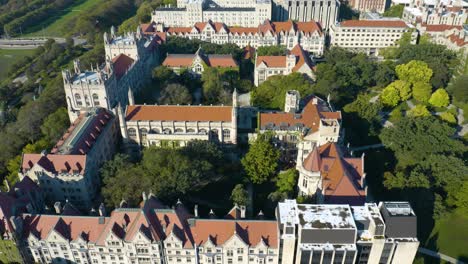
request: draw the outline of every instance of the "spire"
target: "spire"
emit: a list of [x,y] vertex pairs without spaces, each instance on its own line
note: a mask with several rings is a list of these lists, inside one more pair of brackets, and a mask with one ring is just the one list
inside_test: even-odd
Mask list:
[[232,99],[232,106],[234,107],[238,107],[238,97],[237,88],[235,88],[233,92]]
[[111,37],[114,38],[116,37],[116,30],[115,26],[112,26],[111,29]]
[[128,94],[128,105],[135,105],[135,102],[133,92],[131,87],[129,87]]
[[74,70],[76,74],[80,74],[81,72],[81,68],[80,70],[81,64],[80,66],[80,61],[79,59],[75,59],[73,62],[74,66]]
[[110,43],[109,42],[109,37],[107,32],[104,32],[103,37],[105,45],[106,44]]
[[140,25],[138,25],[137,28],[136,35],[137,39],[141,39],[142,35],[143,35],[142,30]]

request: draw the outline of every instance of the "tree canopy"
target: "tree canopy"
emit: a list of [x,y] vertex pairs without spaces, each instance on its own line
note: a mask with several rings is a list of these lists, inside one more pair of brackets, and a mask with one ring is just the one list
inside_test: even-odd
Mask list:
[[173,83],[166,86],[161,92],[158,102],[160,104],[167,104],[171,105],[182,104],[191,104],[192,102],[192,97],[187,87],[184,86],[180,84]]
[[426,117],[431,115],[431,114],[425,105],[418,104],[413,108],[408,111],[408,116],[413,117]]
[[249,200],[248,193],[247,191],[242,184],[237,184],[232,191],[231,195],[231,199],[234,204],[242,205],[246,206],[248,204]]
[[430,84],[428,83],[421,82],[417,82],[413,84],[412,94],[413,92],[413,98],[421,102],[428,102],[429,98],[430,99],[432,92],[432,88]]
[[282,56],[287,55],[288,49],[287,50],[286,46],[280,45],[273,45],[271,46],[262,46],[257,48],[256,52],[258,56]]
[[429,83],[432,76],[433,72],[424,61],[413,60],[405,64],[397,65],[396,68],[396,73],[399,79],[405,81],[409,82],[411,84],[418,82]]
[[265,182],[271,178],[275,173],[277,168],[280,155],[279,151],[273,146],[269,138],[261,135],[250,145],[248,153],[245,156],[241,161],[245,171],[252,182],[256,184],[261,184]]
[[432,94],[429,100],[429,103],[434,106],[437,107],[445,107],[449,105],[450,101],[449,95],[448,94],[445,89],[441,88],[439,88]]
[[404,6],[402,5],[395,5],[393,6],[392,6],[386,10],[385,11],[383,14],[384,17],[397,17],[401,18],[403,14]]
[[380,99],[383,104],[387,106],[393,107],[397,105],[400,101],[400,97],[398,89],[397,89],[393,86],[387,86],[382,92],[380,96]]

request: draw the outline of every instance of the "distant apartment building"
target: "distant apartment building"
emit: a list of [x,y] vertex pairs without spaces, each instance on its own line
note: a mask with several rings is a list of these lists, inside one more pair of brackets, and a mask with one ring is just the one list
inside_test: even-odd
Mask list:
[[273,220],[245,220],[245,207],[236,206],[223,218],[218,218],[212,213],[209,219],[200,218],[197,207],[191,215],[180,201],[172,208],[165,207],[151,194],[142,201],[141,208],[117,208],[107,217],[103,206],[100,210],[100,216],[76,216],[25,214],[17,222],[17,233],[25,240],[22,248],[30,262],[43,263],[60,263],[64,261],[75,263],[116,263],[120,264],[135,263],[185,264],[194,263],[231,263],[235,264],[250,263],[279,264],[279,250],[278,223]]
[[343,21],[332,26],[330,30],[330,38],[331,46],[341,47],[356,52],[363,52],[369,55],[373,55],[377,56],[381,50],[390,47],[397,47],[399,41],[405,33],[411,33],[411,43],[416,44],[418,33],[413,27],[401,20],[393,19],[377,19],[375,20],[349,20]]
[[120,107],[118,111],[120,124],[120,128],[124,143],[129,147],[144,146],[178,147],[185,146],[190,140],[203,140],[226,144],[237,144],[237,126],[238,122],[237,91],[233,92],[233,102],[232,106],[201,106],[189,105],[135,105],[131,104],[124,109]]
[[349,3],[350,7],[361,12],[372,12],[383,13],[385,10],[386,5],[386,1],[384,0],[350,0]]
[[158,59],[157,42],[158,38],[155,36],[144,36],[139,26],[136,33],[129,33],[123,36],[117,36],[113,26],[110,35],[104,32],[105,64],[101,65],[91,66],[91,70],[84,70],[79,60],[74,60],[74,67],[73,71],[65,70],[62,73],[69,117],[72,123],[77,118],[82,108],[97,107],[101,107],[111,110],[116,107],[118,103],[125,105],[127,104],[127,95],[129,89],[136,91],[143,85],[145,81],[150,79],[152,67],[157,63]]
[[259,114],[259,132],[263,133],[270,131],[274,133],[279,144],[281,142],[287,145],[291,144],[295,146],[300,142],[304,141],[311,142],[316,142],[319,146],[329,142],[338,142],[340,134],[342,116],[340,111],[335,111],[330,107],[329,103],[315,96],[311,96],[302,101],[300,95],[297,91],[290,91],[286,94],[285,111],[261,111]]
[[340,1],[336,0],[328,0],[324,1],[314,0],[273,0],[273,17],[275,21],[282,21],[291,20],[303,22],[313,20],[319,22],[323,29],[328,30],[330,26],[335,24],[338,19],[340,5]]
[[315,80],[315,75],[313,69],[314,65],[310,56],[311,56],[308,52],[304,51],[300,45],[296,45],[294,49],[291,50],[288,55],[280,56],[260,56],[256,57],[255,61],[254,78],[254,84],[257,86],[266,81],[269,77],[279,75],[287,75],[296,72],[306,75],[309,78]]
[[418,25],[421,34],[425,34],[430,36],[430,40],[434,43],[446,46],[449,49],[456,51],[462,51],[466,53],[468,50],[468,26],[459,26],[437,25]]
[[308,196],[314,196],[318,203],[339,204],[362,205],[366,200],[365,174],[364,167],[364,156],[359,158],[351,157],[346,157],[343,149],[336,143],[330,142],[320,146],[313,144],[311,152],[304,147],[305,144],[300,144],[298,150],[298,155],[296,165],[299,175],[298,183],[299,195]]
[[250,27],[227,26],[226,24],[212,21],[204,22],[198,22],[188,27],[167,27],[163,24],[158,24],[154,23],[142,25],[143,33],[147,35],[164,34],[168,37],[174,36],[192,39],[198,39],[212,43],[221,44],[233,43],[243,48],[249,45],[254,48],[265,46],[269,46],[282,45],[291,51],[298,43],[304,49],[316,56],[322,56],[325,48],[325,35],[322,31],[321,26],[313,20],[305,22],[295,22],[290,20],[285,22],[273,22],[266,20],[260,24]]
[[48,154],[45,150],[40,154],[23,153],[19,175],[20,179],[28,177],[38,184],[43,191],[49,204],[58,201],[69,201],[81,208],[89,209],[92,205],[96,194],[100,186],[100,180],[98,176],[98,172],[101,165],[106,161],[112,158],[119,138],[117,124],[115,116],[110,112],[103,108],[90,108],[82,111],[80,115]]
[[413,24],[418,24],[418,23],[430,25],[444,25],[461,26],[467,22],[468,16],[468,10],[462,7],[458,6],[440,6],[433,8],[429,8],[425,6],[416,6],[412,7],[405,7],[404,9],[402,18],[407,22]]
[[271,0],[228,1],[220,0],[179,0],[176,7],[170,6],[158,7],[152,14],[152,21],[158,23],[162,23],[167,26],[178,27],[189,27],[198,22],[206,22],[210,21],[220,22],[230,26],[255,27],[264,21],[271,18],[272,10]]
[[367,203],[362,206],[336,205],[297,204],[295,200],[287,200],[278,204],[276,214],[280,230],[280,239],[282,246],[280,253],[283,264],[315,263],[319,264],[332,263],[342,263],[346,264],[363,263],[410,264],[414,260],[419,244],[416,234],[416,217],[408,202],[383,202],[378,205],[371,203]]
[[192,76],[197,77],[201,77],[202,74],[206,67],[223,68],[230,68],[235,71],[239,70],[237,63],[231,55],[205,54],[201,48],[194,54],[168,54],[162,65],[167,67],[173,70],[174,72],[179,73],[184,70],[187,70]]

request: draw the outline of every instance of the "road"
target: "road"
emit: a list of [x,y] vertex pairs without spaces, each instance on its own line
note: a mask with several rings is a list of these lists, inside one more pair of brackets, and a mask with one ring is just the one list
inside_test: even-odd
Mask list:
[[419,252],[426,255],[431,256],[436,258],[441,259],[448,262],[456,264],[467,264],[454,258],[443,254],[438,252],[433,251],[425,248],[419,247],[418,249],[418,253]]
[[[67,39],[63,38],[45,37],[46,38],[40,37],[33,37],[31,38],[8,38],[10,39],[4,38],[0,38],[0,48],[5,49],[33,49],[44,44],[47,40],[51,38],[53,39],[58,43],[65,43]],[[79,45],[83,44],[87,41],[86,40],[78,38],[73,38],[74,42],[75,45]]]

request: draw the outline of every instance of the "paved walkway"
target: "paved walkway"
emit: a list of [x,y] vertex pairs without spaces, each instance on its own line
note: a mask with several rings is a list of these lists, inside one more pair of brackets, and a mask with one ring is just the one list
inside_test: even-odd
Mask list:
[[419,247],[417,252],[430,256],[440,259],[441,259],[448,262],[456,264],[467,264],[452,257],[445,255],[441,253],[430,250],[425,248]]

